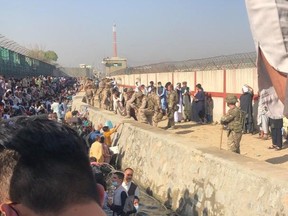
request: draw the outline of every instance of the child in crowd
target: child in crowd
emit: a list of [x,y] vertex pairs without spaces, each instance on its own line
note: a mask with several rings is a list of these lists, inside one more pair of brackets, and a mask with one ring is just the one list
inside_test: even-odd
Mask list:
[[113,128],[111,130],[108,126],[104,126],[102,129],[103,131],[103,135],[105,139],[105,141],[104,141],[107,146],[108,144],[108,147],[111,147],[112,143],[111,135],[116,132],[118,131],[116,130],[120,127],[121,123],[119,124]]

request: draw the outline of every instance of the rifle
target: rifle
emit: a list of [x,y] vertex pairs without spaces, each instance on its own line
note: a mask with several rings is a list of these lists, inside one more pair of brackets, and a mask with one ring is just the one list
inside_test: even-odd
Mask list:
[[219,148],[221,151],[222,147],[222,141],[223,137],[224,125],[222,125],[221,129],[220,138],[220,143]]

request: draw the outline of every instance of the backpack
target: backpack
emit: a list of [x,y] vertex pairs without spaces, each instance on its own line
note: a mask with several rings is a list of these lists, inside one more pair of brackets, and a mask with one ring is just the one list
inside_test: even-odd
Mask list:
[[126,198],[123,210],[124,214],[123,216],[127,216],[131,214],[136,213],[137,211],[134,206],[134,202],[135,196],[133,195],[131,195]]
[[134,204],[135,194],[134,196],[137,186],[137,185],[132,182],[131,183],[129,190],[127,192],[128,197],[126,198],[123,210],[125,216],[128,215],[132,214],[137,212],[138,211],[134,208]]

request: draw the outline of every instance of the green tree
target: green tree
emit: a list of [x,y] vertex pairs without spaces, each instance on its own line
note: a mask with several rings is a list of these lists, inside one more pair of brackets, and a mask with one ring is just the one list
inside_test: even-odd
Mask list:
[[58,57],[58,55],[53,51],[49,50],[45,52],[44,55],[45,59],[49,61],[57,61]]

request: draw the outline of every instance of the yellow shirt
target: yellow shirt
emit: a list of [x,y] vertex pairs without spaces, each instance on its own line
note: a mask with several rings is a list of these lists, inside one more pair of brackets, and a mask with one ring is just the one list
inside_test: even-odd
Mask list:
[[105,139],[104,140],[105,144],[109,146],[107,147],[111,147],[112,143],[111,135],[115,132],[116,132],[116,128],[113,128],[108,131],[104,132],[103,131],[103,135]]
[[65,117],[66,118],[64,118],[67,123],[71,118],[72,120],[73,115],[72,117],[72,113],[73,112],[69,111],[67,113],[66,111]]
[[101,143],[97,141],[94,141],[96,142],[92,143],[89,154],[90,157],[95,157],[97,160],[97,162],[102,163],[104,162],[103,148]]

